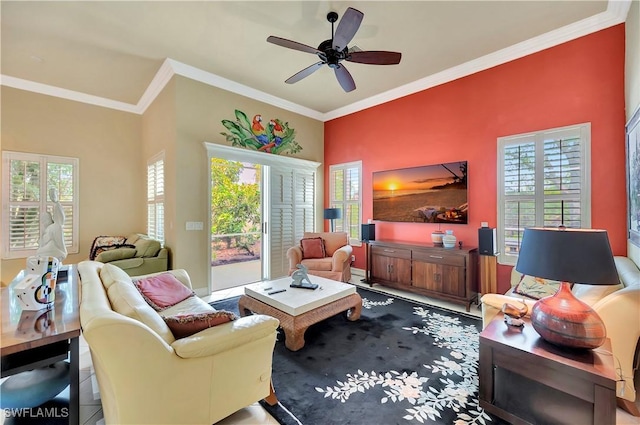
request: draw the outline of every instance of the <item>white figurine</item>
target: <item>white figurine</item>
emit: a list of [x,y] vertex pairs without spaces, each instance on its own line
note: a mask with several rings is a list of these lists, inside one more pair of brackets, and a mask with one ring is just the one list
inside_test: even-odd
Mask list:
[[49,193],[50,198],[53,203],[53,214],[46,212],[41,219],[41,236],[39,242],[39,247],[36,252],[37,256],[47,257],[49,256],[57,258],[61,264],[67,255],[67,250],[64,241],[64,234],[63,229],[65,221],[65,215],[62,207],[58,199],[58,194],[55,188],[50,188]]

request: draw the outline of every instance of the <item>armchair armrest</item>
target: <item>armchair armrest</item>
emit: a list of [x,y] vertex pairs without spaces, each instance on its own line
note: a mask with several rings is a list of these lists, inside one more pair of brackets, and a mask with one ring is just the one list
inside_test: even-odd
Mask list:
[[279,325],[279,320],[269,316],[263,315],[252,315],[250,316],[242,317],[234,321],[206,329],[191,336],[176,340],[172,345],[177,355],[183,358],[193,358],[210,356],[222,352],[226,351],[232,348],[244,345],[255,340],[272,335],[275,341],[276,330]]
[[345,263],[350,264],[351,257],[353,250],[352,245],[345,245],[335,251],[332,257],[332,271],[342,271],[345,267]]
[[288,249],[286,254],[288,259],[289,259],[289,269],[291,270],[295,270],[297,265],[297,264],[301,263],[303,254],[300,246],[295,246]]

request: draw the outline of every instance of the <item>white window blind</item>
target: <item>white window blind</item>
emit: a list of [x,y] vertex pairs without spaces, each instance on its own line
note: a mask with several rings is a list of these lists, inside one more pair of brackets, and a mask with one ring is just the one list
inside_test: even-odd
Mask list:
[[154,239],[164,242],[164,151],[149,160],[147,167],[147,234]]
[[498,242],[500,249],[499,261],[504,264],[515,264],[524,230],[528,227],[557,227],[561,225],[572,228],[590,228],[590,124],[579,125],[521,135],[498,138]]
[[361,187],[362,161],[332,165],[330,167],[330,208],[340,208],[342,212],[342,217],[335,220],[335,230],[338,231],[348,232],[351,245],[360,245],[361,241],[360,229],[361,221]]
[[49,198],[49,189],[55,188],[65,215],[63,230],[65,243],[68,253],[78,253],[78,218],[78,174],[79,160],[75,158],[42,155],[5,151],[3,155],[3,196],[2,233],[3,259],[20,258],[34,255],[37,249],[41,232],[41,217],[46,212],[53,212],[53,204]]

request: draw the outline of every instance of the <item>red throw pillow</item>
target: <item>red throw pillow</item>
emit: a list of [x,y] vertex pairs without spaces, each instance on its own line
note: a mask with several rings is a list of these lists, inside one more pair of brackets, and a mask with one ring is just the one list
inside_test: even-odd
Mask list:
[[303,254],[303,259],[321,258],[325,258],[325,249],[323,240],[320,236],[316,238],[305,238],[300,241]]
[[189,297],[194,295],[193,291],[184,285],[171,273],[163,273],[134,281],[135,285],[149,305],[153,307],[156,311],[160,311],[176,304],[184,300]]
[[238,319],[234,313],[226,311],[214,311],[214,312],[191,314],[181,314],[164,318],[164,320],[176,339],[184,338],[192,335],[205,329]]

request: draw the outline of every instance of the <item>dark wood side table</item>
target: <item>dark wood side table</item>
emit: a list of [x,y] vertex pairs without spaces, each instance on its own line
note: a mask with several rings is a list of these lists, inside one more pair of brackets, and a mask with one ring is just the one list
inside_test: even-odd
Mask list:
[[0,293],[1,307],[1,376],[5,377],[37,368],[43,367],[68,358],[70,362],[70,377],[69,424],[79,424],[79,338],[81,331],[79,313],[79,281],[76,266],[70,265],[66,278],[57,280],[54,306],[51,310],[23,311],[22,310],[12,289],[25,277],[24,270],[6,287],[2,288]]
[[480,334],[479,353],[479,405],[487,411],[515,425],[524,424],[572,424],[615,425],[616,415],[616,377],[610,343],[608,338],[604,345],[594,350],[570,350],[555,346],[543,340],[527,319],[523,329],[509,328],[504,324],[502,315],[498,315]]

